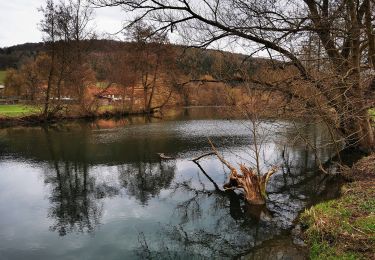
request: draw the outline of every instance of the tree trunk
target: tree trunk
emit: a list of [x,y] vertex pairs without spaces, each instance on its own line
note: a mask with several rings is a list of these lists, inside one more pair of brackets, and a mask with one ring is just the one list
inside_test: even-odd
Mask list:
[[130,104],[130,112],[133,112],[134,100],[135,89],[135,85],[133,84],[131,88]]
[[[350,16],[351,27],[349,33],[351,44],[350,65],[346,73],[342,77],[342,81],[347,84],[342,95],[346,99],[341,106],[343,107],[340,112],[341,120],[341,127],[346,139],[348,145],[359,149],[367,153],[374,151],[375,146],[374,135],[366,105],[364,93],[364,87],[361,82],[361,70],[360,66],[361,52],[360,48],[361,32],[360,22],[358,20],[357,6],[353,0],[347,0],[347,6]],[[368,44],[373,44],[370,39]]]
[[354,108],[353,111],[348,112],[348,113],[343,115],[340,124],[341,129],[344,134],[346,138],[346,146],[356,148],[366,153],[370,153],[375,150],[374,130],[371,125],[370,118],[368,112],[366,108],[360,109]]
[[46,120],[49,116],[49,109],[50,95],[52,87],[53,76],[54,72],[55,53],[54,48],[55,48],[53,45],[52,49],[53,47],[51,58],[51,66],[49,72],[47,87],[45,99],[44,109],[43,116]]

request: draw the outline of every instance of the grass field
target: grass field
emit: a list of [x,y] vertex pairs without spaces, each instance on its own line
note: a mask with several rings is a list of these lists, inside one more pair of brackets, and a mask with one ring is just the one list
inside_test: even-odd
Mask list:
[[5,77],[6,75],[6,71],[1,71],[0,69],[0,84],[4,84]]
[[16,104],[14,105],[0,105],[0,117],[19,117],[26,116],[39,113],[41,109],[35,106],[25,105],[20,104]]

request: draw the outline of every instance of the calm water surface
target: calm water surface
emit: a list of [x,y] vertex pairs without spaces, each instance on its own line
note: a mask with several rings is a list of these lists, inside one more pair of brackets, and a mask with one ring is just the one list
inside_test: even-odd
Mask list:
[[[274,164],[281,165],[280,170],[272,177],[267,189],[269,194],[266,207],[252,207],[247,205],[237,196],[214,189],[216,184],[220,189],[226,181],[229,173],[215,157],[208,157],[200,162],[210,179],[189,159],[211,150],[206,139],[210,137],[229,162],[252,164],[250,125],[246,120],[237,119],[229,120],[220,109],[199,108],[185,110],[165,120],[137,118],[117,120],[100,120],[93,122],[73,122],[45,127],[17,127],[0,129],[0,259],[178,259],[233,258],[266,259],[280,255],[303,258],[303,252],[292,243],[290,231],[299,212],[316,201],[333,195],[336,191],[333,180],[321,174],[314,165],[317,156],[324,162],[332,155],[332,149],[323,145],[328,136],[323,127],[318,125],[265,120],[261,124],[260,138],[263,142],[262,156],[263,170]],[[315,153],[309,150],[303,142],[295,137],[298,133],[317,145],[322,144],[322,148]],[[160,152],[173,156],[174,160],[160,161],[158,156]]]

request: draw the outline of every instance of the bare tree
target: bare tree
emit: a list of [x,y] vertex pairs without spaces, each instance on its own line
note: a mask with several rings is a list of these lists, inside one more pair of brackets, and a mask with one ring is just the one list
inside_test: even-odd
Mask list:
[[55,74],[56,66],[55,61],[56,63],[56,56],[57,42],[59,37],[59,33],[57,29],[56,12],[56,7],[53,0],[47,0],[45,8],[41,8],[40,11],[42,11],[44,16],[40,24],[40,30],[45,34],[44,39],[47,45],[51,59],[49,69],[47,82],[47,86],[44,105],[43,114],[44,118],[48,118],[49,114],[50,102],[50,97],[53,86],[53,82]]
[[117,87],[121,90],[122,101],[121,108],[123,112],[127,110],[129,112],[133,112],[135,100],[136,71],[136,67],[137,57],[134,57],[126,47],[127,46],[121,46],[119,50],[113,52],[107,55],[105,68],[106,74],[106,79],[108,82],[108,88],[115,83]]
[[[226,40],[234,41],[242,46],[251,46],[251,53],[261,50],[266,51],[274,59],[287,59],[296,69],[296,75],[293,80],[308,86],[313,96],[318,95],[325,102],[325,106],[304,99],[310,106],[314,108],[314,112],[325,118],[331,127],[342,136],[348,146],[352,146],[367,151],[373,150],[375,146],[374,133],[369,121],[368,105],[365,99],[365,91],[368,85],[366,76],[371,75],[374,70],[374,36],[372,27],[374,7],[374,3],[369,0],[356,1],[352,0],[340,0],[336,1],[320,0],[305,0],[301,1],[293,0],[278,1],[264,0],[253,2],[238,0],[207,0],[203,1],[181,0],[135,0],[131,1],[117,0],[97,0],[93,3],[99,6],[121,6],[127,11],[133,13],[134,18],[128,25],[141,20],[157,25],[155,32],[165,32],[171,30],[179,32],[190,44],[201,47],[206,47],[214,42]],[[301,47],[301,43],[307,39],[308,35],[316,35],[323,51],[320,58],[327,62],[323,74],[327,80],[309,70],[299,54]],[[271,84],[276,88],[284,87],[282,91],[288,91],[287,86],[280,84]],[[335,117],[329,111],[334,111]]]
[[173,57],[167,36],[165,33],[155,33],[153,28],[142,23],[137,23],[131,32],[131,37],[135,44],[134,56],[136,56],[135,63],[136,69],[135,67],[136,72],[139,76],[143,88],[144,102],[144,113],[151,113],[153,110],[153,103],[157,89],[161,87],[161,84],[166,85],[168,77],[171,71],[171,65],[176,63]]
[[[44,16],[40,23],[40,29],[44,34],[44,38],[47,48],[47,53],[50,57],[50,62],[44,108],[44,117],[47,118],[60,109],[60,101],[63,89],[68,89],[75,88],[74,91],[78,96],[79,101],[82,105],[85,88],[85,84],[92,79],[90,69],[84,59],[85,56],[83,40],[91,39],[93,34],[88,25],[92,18],[93,12],[92,8],[85,4],[80,0],[70,0],[68,3],[63,1],[56,3],[52,0],[46,0],[46,6],[40,9]],[[52,100],[57,100],[57,106],[52,110],[50,105]]]
[[69,0],[68,4],[64,7],[65,12],[65,16],[69,17],[66,22],[65,26],[68,37],[69,48],[71,49],[71,57],[72,69],[70,75],[71,86],[74,87],[77,94],[79,102],[84,109],[85,107],[85,102],[84,97],[85,93],[85,89],[87,82],[91,81],[90,69],[86,60],[87,52],[87,40],[95,38],[95,34],[90,26],[90,22],[93,18],[93,9],[89,7],[86,1],[78,0]]

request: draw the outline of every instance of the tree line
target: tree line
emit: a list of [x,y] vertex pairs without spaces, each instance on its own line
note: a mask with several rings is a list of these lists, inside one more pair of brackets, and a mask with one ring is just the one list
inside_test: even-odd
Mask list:
[[[140,21],[124,31],[126,42],[106,40],[97,40],[97,36],[90,23],[93,18],[93,8],[89,6],[87,2],[76,0],[56,2],[52,0],[47,0],[45,6],[39,10],[44,14],[39,26],[44,36],[44,45],[30,46],[17,46],[9,48],[10,52],[25,53],[18,66],[8,69],[5,83],[7,96],[17,96],[30,103],[42,105],[43,109],[42,116],[46,119],[51,118],[66,108],[66,97],[72,98],[80,111],[87,114],[94,113],[98,110],[99,104],[97,97],[90,92],[90,87],[95,86],[101,81],[100,90],[95,91],[98,95],[113,87],[120,88],[119,94],[122,96],[121,109],[128,112],[139,111],[149,113],[165,104],[173,93],[182,94],[184,84],[192,79],[200,79],[206,75],[210,75],[219,80],[235,80],[238,76],[238,67],[246,65],[248,73],[252,73],[259,64],[255,60],[245,61],[244,55],[239,55],[194,49],[187,49],[183,46],[174,45],[170,43],[167,32],[155,32],[155,28]],[[141,104],[135,105],[137,99],[141,99]]]
[[[369,104],[366,99],[366,94],[372,81],[375,63],[375,37],[373,28],[375,5],[372,0],[339,0],[335,1],[323,0],[294,0],[276,1],[270,0],[254,1],[232,0],[211,0],[203,1],[181,0],[135,0],[129,1],[115,0],[92,0],[94,4],[99,7],[120,6],[133,18],[127,26],[141,20],[154,25],[157,32],[176,31],[187,39],[192,46],[204,47],[216,42],[233,42],[249,50],[249,54],[260,51],[266,52],[273,59],[284,60],[295,66],[296,74],[288,81],[275,83],[263,79],[264,84],[268,84],[300,99],[326,122],[326,124],[342,137],[334,142],[345,142],[347,146],[356,147],[367,152],[375,148],[374,130],[371,126],[368,110]],[[315,94],[309,96],[297,95],[289,87],[291,80],[308,86],[310,92]],[[306,42],[317,47],[306,49]],[[309,66],[316,63],[319,66]]]

